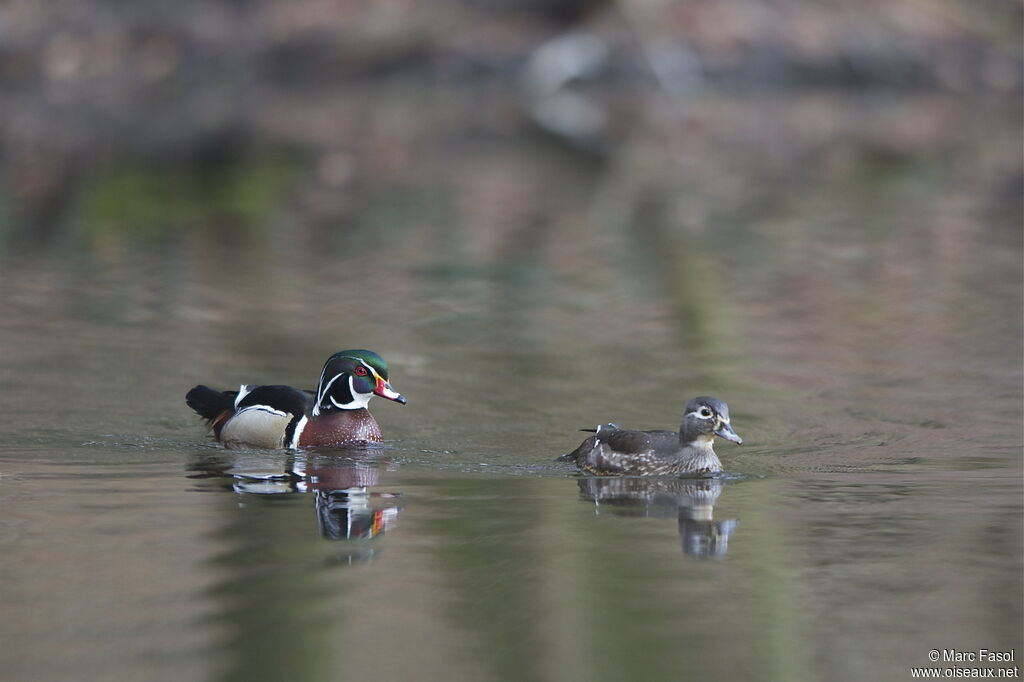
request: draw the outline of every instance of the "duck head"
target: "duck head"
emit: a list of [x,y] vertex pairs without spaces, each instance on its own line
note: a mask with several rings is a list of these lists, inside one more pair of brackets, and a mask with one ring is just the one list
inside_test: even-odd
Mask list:
[[314,416],[333,410],[349,410],[365,408],[372,397],[376,395],[402,404],[406,404],[406,399],[392,388],[388,380],[388,368],[386,362],[376,353],[368,350],[357,349],[341,351],[334,354],[327,360],[321,373],[316,392],[316,403],[313,409]]
[[700,447],[709,446],[717,436],[738,444],[742,444],[742,439],[731,427],[727,403],[713,397],[701,396],[691,400],[686,404],[680,429],[680,443],[684,446],[691,445]]

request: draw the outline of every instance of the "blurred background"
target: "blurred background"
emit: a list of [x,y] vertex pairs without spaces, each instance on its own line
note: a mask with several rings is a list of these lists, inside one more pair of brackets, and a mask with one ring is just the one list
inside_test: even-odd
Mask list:
[[[900,679],[933,648],[1021,647],[1022,193],[1022,4],[1017,0],[519,0],[178,0],[7,0],[0,5],[0,586],[0,679],[320,679],[329,671],[435,679],[679,679],[682,670],[718,679]],[[282,453],[234,456],[208,443],[182,396],[196,382],[227,389],[248,381],[312,386],[328,354],[357,346],[381,352],[409,405],[372,404],[388,442],[386,458],[318,461],[319,480],[353,481],[402,500],[355,508],[346,495],[259,478],[297,465]],[[702,393],[727,399],[744,447],[718,446],[734,482],[711,489],[614,488],[578,481],[552,459],[579,444],[578,428],[611,421],[642,428],[674,428],[685,400]],[[347,546],[340,513],[357,515],[372,529]],[[594,513],[603,504],[633,513]]]
[[[686,373],[720,376],[768,354],[906,366],[961,333],[971,334],[928,363],[951,369],[959,357],[1014,357],[1020,331],[1021,213],[1021,4],[1013,0],[873,2],[853,9],[840,2],[484,0],[347,2],[343,0],[47,3],[13,0],[0,9],[0,278],[5,325],[20,366],[61,362],[30,339],[102,319],[106,329],[161,337],[160,355],[174,367],[264,364],[264,370],[312,370],[336,347],[365,346],[406,355],[406,372],[427,371],[430,348],[519,352],[541,376],[561,365],[598,372],[619,353],[647,352],[652,369],[683,365]],[[885,345],[884,355],[860,348],[860,341]],[[120,364],[123,352],[99,353]]]
[[[661,210],[690,230],[747,228],[768,236],[813,210],[818,229],[846,232],[873,228],[845,222],[841,198],[876,214],[877,231],[908,230],[937,216],[977,209],[989,229],[1019,228],[1020,2],[870,2],[852,9],[840,2],[485,0],[347,2],[343,0],[63,3],[12,0],[2,7],[0,136],[4,176],[3,249],[79,250],[103,255],[124,248],[232,250],[286,247],[299,266],[313,253],[339,252],[346,235],[370,231],[386,242],[412,241],[392,233],[415,228],[460,242],[460,260],[487,265],[518,244],[539,254],[575,225],[655,223],[644,211]],[[909,203],[908,219],[893,215]]]

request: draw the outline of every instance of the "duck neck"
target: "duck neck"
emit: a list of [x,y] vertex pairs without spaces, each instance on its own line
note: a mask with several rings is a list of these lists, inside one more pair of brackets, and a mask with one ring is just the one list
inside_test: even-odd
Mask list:
[[681,431],[679,436],[680,446],[683,450],[702,452],[705,451],[713,453],[714,434],[706,434],[694,436]]
[[680,438],[681,454],[688,470],[699,471],[721,471],[722,465],[713,448],[714,437],[700,436],[696,438],[684,438],[682,433]]

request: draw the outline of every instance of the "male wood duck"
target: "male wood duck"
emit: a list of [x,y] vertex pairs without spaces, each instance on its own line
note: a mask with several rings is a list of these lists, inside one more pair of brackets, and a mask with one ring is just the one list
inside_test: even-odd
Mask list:
[[315,392],[279,385],[242,385],[238,391],[218,391],[203,385],[196,386],[186,394],[186,403],[209,423],[216,439],[227,444],[274,448],[291,448],[357,446],[382,442],[380,426],[366,408],[374,394],[405,405],[407,399],[392,389],[388,381],[388,366],[379,355],[371,351],[358,349],[337,352],[325,362]]
[[714,438],[718,436],[738,444],[743,442],[730,425],[728,407],[724,401],[710,397],[697,397],[687,402],[678,433],[670,431],[641,431],[621,429],[615,424],[602,425],[575,450],[558,458],[558,461],[574,462],[583,473],[595,475],[619,475],[634,476],[657,475],[698,475],[722,471],[722,466],[713,449]]

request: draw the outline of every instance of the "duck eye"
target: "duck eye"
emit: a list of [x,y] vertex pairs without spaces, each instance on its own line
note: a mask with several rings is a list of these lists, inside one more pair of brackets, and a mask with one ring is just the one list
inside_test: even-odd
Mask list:
[[700,416],[706,418],[711,417],[712,413],[710,409],[706,407],[702,407],[700,411]]
[[366,368],[362,366],[357,366],[355,369],[355,374],[359,376],[367,376],[368,372]]

